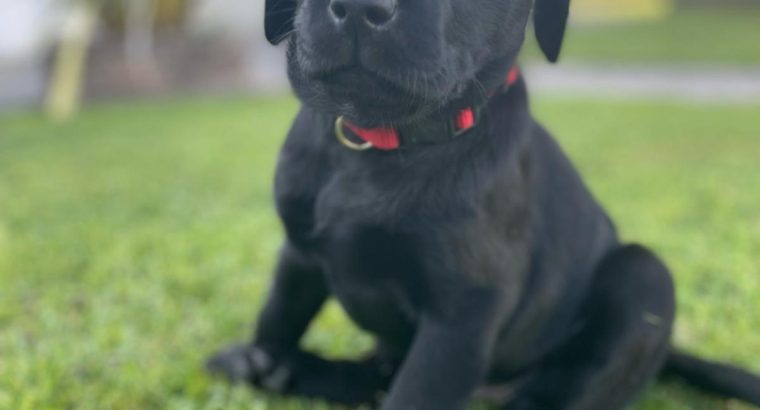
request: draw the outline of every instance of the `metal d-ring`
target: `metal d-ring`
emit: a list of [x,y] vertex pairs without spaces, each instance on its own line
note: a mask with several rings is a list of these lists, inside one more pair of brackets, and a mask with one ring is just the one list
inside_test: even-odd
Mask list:
[[371,142],[357,143],[350,140],[346,135],[344,129],[345,124],[345,120],[343,116],[339,116],[335,122],[335,133],[337,138],[341,144],[350,149],[356,151],[365,151],[373,148],[373,144]]

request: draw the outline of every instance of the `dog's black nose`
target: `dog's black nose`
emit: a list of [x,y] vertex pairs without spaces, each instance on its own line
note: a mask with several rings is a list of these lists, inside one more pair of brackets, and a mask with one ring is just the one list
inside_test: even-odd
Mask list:
[[329,7],[330,14],[336,23],[341,26],[352,25],[356,26],[355,28],[362,26],[374,29],[380,28],[392,20],[396,12],[397,4],[397,0],[331,0]]

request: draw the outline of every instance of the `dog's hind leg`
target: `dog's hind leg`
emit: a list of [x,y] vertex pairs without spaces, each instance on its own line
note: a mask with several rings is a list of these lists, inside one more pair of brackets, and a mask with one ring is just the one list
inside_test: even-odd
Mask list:
[[527,383],[518,391],[514,400],[507,405],[507,410],[620,410],[633,399],[659,371],[668,352],[675,307],[673,284],[668,270],[651,252],[641,246],[628,246],[614,251],[599,266],[579,319],[580,329],[567,343],[546,359],[535,372],[528,376]]

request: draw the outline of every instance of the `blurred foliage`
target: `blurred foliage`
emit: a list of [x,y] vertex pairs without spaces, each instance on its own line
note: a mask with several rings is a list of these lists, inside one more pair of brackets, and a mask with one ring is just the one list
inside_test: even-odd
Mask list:
[[[91,108],[69,123],[59,127],[34,114],[0,118],[0,409],[270,409],[275,410],[328,409],[324,404],[274,398],[207,378],[202,369],[205,355],[225,344],[245,337],[265,294],[282,233],[272,205],[271,187],[276,153],[297,106],[291,99],[269,99],[121,104]],[[759,107],[684,106],[664,103],[614,103],[590,100],[540,99],[534,103],[539,117],[545,118],[618,223],[625,238],[652,245],[672,267],[679,285],[678,345],[708,357],[736,362],[760,372],[760,272],[756,256],[760,245],[760,174],[757,170]],[[353,355],[370,347],[370,339],[350,325],[335,304],[331,304],[312,328],[305,343],[311,349],[331,355]],[[748,409],[734,402],[713,399],[678,384],[657,384],[634,410],[705,410]]]
[[[155,28],[172,27],[181,26],[187,16],[190,0],[146,0],[151,3],[153,12],[154,24]],[[120,31],[125,29],[128,2],[133,0],[98,0],[101,6],[101,14],[104,22],[109,28]]]
[[[758,43],[758,29],[760,25],[760,8],[731,8],[705,7],[679,9],[664,19],[639,21],[574,24],[569,28],[562,55],[562,61],[587,61],[630,64],[665,64],[670,63],[708,65],[760,65],[760,47]],[[533,59],[541,58],[532,36],[528,36],[529,41],[523,54],[526,58]]]
[[621,21],[662,19],[668,16],[673,10],[675,5],[674,0],[618,0],[614,1],[604,0],[574,0],[571,4],[573,17],[577,21]]

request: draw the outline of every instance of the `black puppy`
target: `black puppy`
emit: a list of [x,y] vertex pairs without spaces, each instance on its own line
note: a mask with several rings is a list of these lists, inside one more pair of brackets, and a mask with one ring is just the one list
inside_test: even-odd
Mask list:
[[[674,291],[669,270],[649,251],[641,246],[620,244],[612,224],[551,137],[530,115],[525,86],[514,68],[532,8],[539,42],[548,59],[557,60],[568,14],[567,0],[478,0],[266,0],[266,34],[273,44],[289,37],[289,77],[303,105],[282,151],[276,182],[277,205],[287,233],[273,287],[253,340],[212,357],[208,367],[234,380],[245,380],[272,391],[352,404],[380,402],[383,409],[447,410],[463,408],[479,388],[489,385],[511,385],[505,408],[525,410],[602,410],[623,408],[663,368],[707,389],[760,405],[760,380],[744,371],[674,353],[669,345],[674,312]],[[355,322],[378,338],[376,352],[357,362],[328,361],[299,349],[299,340],[329,295],[336,297]]]

